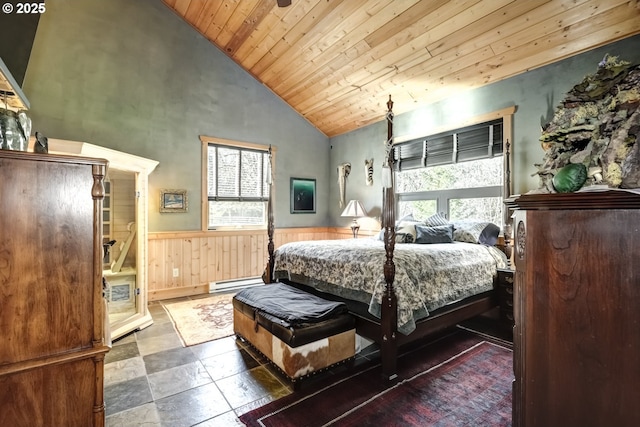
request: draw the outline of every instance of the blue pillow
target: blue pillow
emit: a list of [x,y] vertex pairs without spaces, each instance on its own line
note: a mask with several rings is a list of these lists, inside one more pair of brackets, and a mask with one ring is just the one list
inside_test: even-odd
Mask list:
[[449,224],[447,225],[433,226],[417,225],[415,226],[416,230],[416,238],[415,243],[424,244],[447,243],[453,243],[453,225]]

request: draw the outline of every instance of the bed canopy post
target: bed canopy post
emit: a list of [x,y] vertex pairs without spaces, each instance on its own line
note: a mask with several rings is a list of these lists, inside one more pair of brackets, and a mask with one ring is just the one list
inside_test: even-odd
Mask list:
[[[504,226],[503,234],[504,238],[504,249],[503,251],[507,257],[507,264],[510,269],[511,267],[511,258],[513,249],[511,239],[512,228],[511,211],[507,206],[504,211],[504,216],[503,220]],[[511,144],[507,138],[503,155],[504,157],[504,182],[503,199],[506,200],[511,196],[511,165],[510,167]]]
[[264,283],[271,283],[273,278],[274,260],[274,224],[273,201],[273,164],[272,149],[270,144],[268,152],[268,158],[269,160],[266,180],[269,190],[269,194],[267,206],[267,220],[268,242],[267,248],[268,250],[268,259],[266,268],[262,277]]
[[383,195],[382,218],[382,227],[384,231],[384,242],[386,257],[384,265],[385,290],[381,304],[381,327],[382,331],[381,350],[383,376],[390,380],[397,377],[396,370],[397,348],[396,336],[397,322],[397,301],[394,288],[395,268],[393,257],[395,242],[395,201],[393,171],[394,158],[393,153],[393,103],[390,95],[387,104],[388,109],[386,114],[387,126],[386,156],[383,171]]

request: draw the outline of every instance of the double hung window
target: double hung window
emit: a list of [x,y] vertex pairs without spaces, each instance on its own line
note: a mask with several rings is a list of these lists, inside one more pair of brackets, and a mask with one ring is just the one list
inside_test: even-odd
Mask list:
[[269,196],[269,188],[267,177],[271,174],[270,165],[270,154],[269,147],[250,146],[241,144],[233,145],[213,141],[207,143],[206,151],[207,201],[206,215],[207,220],[206,229],[234,228],[259,228],[266,227],[267,211],[267,203]]

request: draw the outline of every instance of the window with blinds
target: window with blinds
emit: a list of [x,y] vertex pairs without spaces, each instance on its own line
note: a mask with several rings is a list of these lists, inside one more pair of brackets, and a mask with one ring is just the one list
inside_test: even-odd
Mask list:
[[266,203],[269,197],[269,186],[266,179],[269,169],[269,154],[268,150],[262,150],[209,143],[208,148],[207,177],[208,201],[208,229],[229,226],[237,227],[246,226],[264,226],[266,222]]
[[397,171],[403,171],[413,169],[489,158],[502,154],[503,146],[503,128],[502,119],[491,121],[434,135],[415,139],[398,144],[394,150],[394,164]]
[[437,212],[452,220],[469,219],[482,219],[499,225],[503,223],[504,206],[502,202],[503,184],[503,119],[498,119],[400,143],[394,147],[394,163],[399,217],[410,214],[419,221]]

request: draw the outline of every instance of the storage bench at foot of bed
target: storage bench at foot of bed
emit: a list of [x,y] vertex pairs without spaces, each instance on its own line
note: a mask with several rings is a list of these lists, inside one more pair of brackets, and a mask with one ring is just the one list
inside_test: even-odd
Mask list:
[[355,320],[341,304],[325,300],[295,288],[279,283],[245,289],[233,297],[234,315],[234,331],[237,336],[245,340],[273,363],[293,382],[343,362],[353,359],[355,352]]

